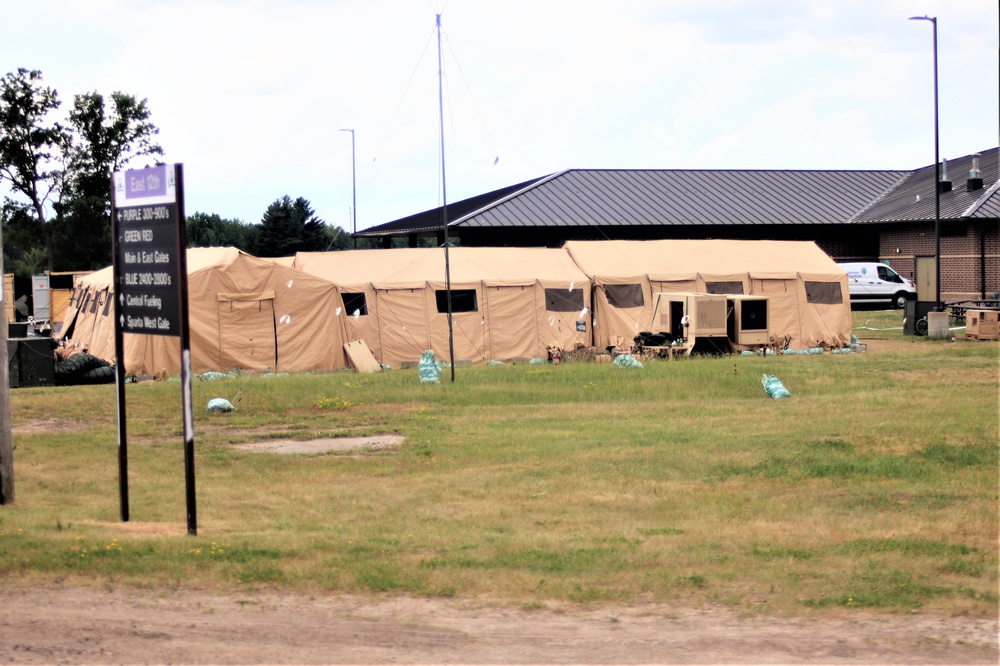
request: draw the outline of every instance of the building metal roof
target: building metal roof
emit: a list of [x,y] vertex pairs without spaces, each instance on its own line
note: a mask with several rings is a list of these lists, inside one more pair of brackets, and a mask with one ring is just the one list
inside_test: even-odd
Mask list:
[[906,176],[906,172],[886,171],[726,171],[704,170],[579,170],[575,168],[538,181],[530,187],[454,222],[455,226],[468,227],[557,226],[742,225],[846,223],[875,197]]
[[1000,219],[1000,180],[998,180],[969,208],[963,216],[969,218]]
[[[400,235],[414,233],[423,233],[440,230],[442,223],[442,207],[433,209],[402,218],[357,232],[357,237],[374,236]],[[530,185],[540,179],[536,179],[503,188],[456,202],[447,204],[446,209],[449,226],[457,219],[461,218],[491,202],[502,199]]]
[[[816,225],[934,220],[934,165],[913,171],[879,170],[637,170],[570,169],[447,205],[449,228],[541,228],[601,226],[612,227],[762,225]],[[972,155],[948,162],[948,172],[954,188],[941,196],[941,219],[996,218],[1000,209],[1000,195],[992,185],[998,182],[997,148],[978,156],[985,188],[969,191],[966,180],[972,165]],[[442,226],[440,208],[367,229],[357,235],[382,236],[435,232]]]
[[[951,190],[940,194],[940,219],[951,220],[970,218],[997,218],[1000,213],[1000,196],[996,192],[999,175],[998,168],[998,149],[992,149],[979,154],[969,155],[956,159],[943,161],[941,177],[951,182]],[[931,164],[911,172],[903,181],[874,201],[856,217],[855,221],[861,223],[909,222],[935,220],[935,166]],[[982,183],[978,189],[970,189],[970,172],[973,166],[973,158],[978,158]]]

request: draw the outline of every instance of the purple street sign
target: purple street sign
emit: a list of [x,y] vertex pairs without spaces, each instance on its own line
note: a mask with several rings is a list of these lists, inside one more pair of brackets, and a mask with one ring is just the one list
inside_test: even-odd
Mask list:
[[182,223],[178,209],[175,165],[159,165],[152,167],[113,173],[113,207],[116,295],[120,303],[119,323],[124,332],[154,335],[180,336],[180,307],[181,263],[180,227]]
[[125,175],[125,200],[133,199],[165,196],[167,192],[167,183],[166,164],[137,170],[126,170]]

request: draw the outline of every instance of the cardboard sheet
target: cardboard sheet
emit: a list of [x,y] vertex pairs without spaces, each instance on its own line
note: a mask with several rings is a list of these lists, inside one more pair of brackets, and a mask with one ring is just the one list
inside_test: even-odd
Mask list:
[[380,372],[381,366],[375,358],[368,346],[363,340],[355,340],[345,344],[344,349],[349,361],[358,372],[365,373]]

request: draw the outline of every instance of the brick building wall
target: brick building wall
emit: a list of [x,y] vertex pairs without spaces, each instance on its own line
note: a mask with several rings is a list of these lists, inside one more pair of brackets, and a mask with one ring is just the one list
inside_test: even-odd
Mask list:
[[[983,297],[992,298],[992,294],[1000,290],[1000,229],[996,222],[959,223],[950,221],[942,223],[941,246],[941,297],[943,301],[975,300]],[[915,278],[916,257],[933,257],[935,253],[934,223],[922,223],[893,228],[882,228],[878,261],[886,261],[900,274],[911,279]],[[985,255],[985,285],[983,284]]]
[[836,261],[840,262],[857,261],[868,261],[875,260],[879,250],[879,242],[878,235],[874,233],[865,233],[862,238],[853,238],[857,235],[849,228],[837,235],[845,238],[817,238],[816,243],[823,251]]

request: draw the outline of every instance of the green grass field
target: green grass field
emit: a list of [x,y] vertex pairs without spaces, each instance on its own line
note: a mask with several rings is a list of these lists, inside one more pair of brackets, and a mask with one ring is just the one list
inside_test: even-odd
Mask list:
[[[862,354],[655,360],[636,370],[595,363],[458,368],[455,384],[420,385],[416,370],[241,378],[194,383],[198,536],[187,536],[179,382],[128,385],[130,523],[119,520],[115,397],[112,386],[12,390],[16,502],[0,508],[0,577],[21,582],[231,590],[278,589],[304,593],[371,592],[470,598],[540,608],[551,602],[722,604],[745,611],[799,614],[858,607],[879,612],[930,611],[992,617],[998,612],[998,344],[946,343],[902,336],[899,312],[856,312],[856,334],[870,349]],[[232,445],[265,439],[355,436],[398,433],[407,439],[398,450],[291,456],[243,451]],[[761,374],[775,374],[792,393],[790,399],[770,400],[761,387]],[[207,413],[207,401],[217,396],[239,403],[234,414]]]

